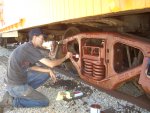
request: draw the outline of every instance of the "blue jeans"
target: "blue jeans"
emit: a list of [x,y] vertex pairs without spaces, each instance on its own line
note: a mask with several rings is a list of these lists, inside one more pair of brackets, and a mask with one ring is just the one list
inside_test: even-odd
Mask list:
[[27,84],[15,86],[7,86],[7,90],[12,97],[14,97],[13,102],[13,106],[16,107],[39,107],[48,106],[49,104],[49,100],[46,96],[39,92],[35,90],[37,88],[47,81],[49,78],[49,74],[47,73],[43,73],[35,71],[29,71],[27,75]]

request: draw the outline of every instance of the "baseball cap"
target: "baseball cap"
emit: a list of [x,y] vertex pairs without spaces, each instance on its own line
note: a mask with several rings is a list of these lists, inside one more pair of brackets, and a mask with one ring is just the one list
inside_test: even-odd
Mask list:
[[35,35],[36,36],[43,35],[45,37],[47,36],[43,34],[43,33],[40,28],[34,28],[30,30],[28,34],[30,39],[33,39],[31,38]]

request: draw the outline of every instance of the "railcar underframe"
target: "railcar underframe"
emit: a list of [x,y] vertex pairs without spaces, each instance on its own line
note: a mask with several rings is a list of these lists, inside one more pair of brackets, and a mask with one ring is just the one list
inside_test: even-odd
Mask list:
[[[78,72],[80,77],[84,80],[95,85],[103,88],[113,90],[111,89],[116,89],[120,84],[138,77],[138,82],[143,89],[148,95],[150,92],[150,80],[149,75],[146,70],[147,70],[148,66],[148,60],[150,56],[150,46],[148,42],[146,41],[141,40],[141,38],[133,35],[122,34],[109,32],[98,32],[96,33],[82,33],[68,38],[63,40],[63,43],[62,50],[64,54],[68,51],[72,52],[74,54],[72,58],[71,59],[72,64],[74,65]],[[80,56],[78,57],[75,56]]]

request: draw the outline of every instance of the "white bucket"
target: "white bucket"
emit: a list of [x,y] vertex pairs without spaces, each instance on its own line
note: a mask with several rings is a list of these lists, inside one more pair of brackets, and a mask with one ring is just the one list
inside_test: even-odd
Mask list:
[[101,106],[98,104],[92,104],[90,107],[90,113],[101,113]]

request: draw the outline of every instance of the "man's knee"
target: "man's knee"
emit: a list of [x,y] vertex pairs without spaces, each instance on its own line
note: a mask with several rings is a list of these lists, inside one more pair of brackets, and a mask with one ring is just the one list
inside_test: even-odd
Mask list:
[[47,99],[46,101],[45,99],[42,106],[49,106],[49,100]]

